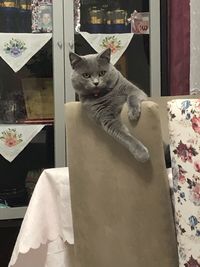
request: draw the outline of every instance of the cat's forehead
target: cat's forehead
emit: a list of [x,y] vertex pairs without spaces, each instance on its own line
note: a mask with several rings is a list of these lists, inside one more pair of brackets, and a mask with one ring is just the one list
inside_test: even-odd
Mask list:
[[86,68],[91,71],[95,71],[95,70],[105,66],[109,64],[105,63],[105,61],[100,59],[98,56],[98,54],[88,54],[90,55],[82,56],[83,60],[84,59],[83,63],[81,67]]
[[89,54],[81,57],[83,57],[83,58],[90,61],[91,60],[97,60],[98,54]]
[[88,54],[90,55],[83,56],[84,61],[87,66],[88,64],[87,68],[88,67],[92,65],[93,66],[97,66],[99,65],[98,54]]

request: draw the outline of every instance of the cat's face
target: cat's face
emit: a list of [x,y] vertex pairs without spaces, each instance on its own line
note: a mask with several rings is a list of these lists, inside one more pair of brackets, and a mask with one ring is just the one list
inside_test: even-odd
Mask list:
[[72,78],[72,83],[75,89],[78,93],[85,94],[100,92],[101,89],[108,88],[112,86],[116,80],[116,71],[114,67],[110,63],[110,56],[111,52],[110,49],[106,49],[106,50],[99,54],[95,54],[84,56],[79,56],[76,54],[71,52],[69,56],[70,58],[71,65],[73,69]]

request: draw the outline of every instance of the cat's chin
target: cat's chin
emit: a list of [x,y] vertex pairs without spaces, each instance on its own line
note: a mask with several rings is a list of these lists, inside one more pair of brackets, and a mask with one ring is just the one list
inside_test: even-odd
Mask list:
[[88,90],[87,91],[88,94],[98,94],[106,88],[102,87],[96,87],[96,86]]

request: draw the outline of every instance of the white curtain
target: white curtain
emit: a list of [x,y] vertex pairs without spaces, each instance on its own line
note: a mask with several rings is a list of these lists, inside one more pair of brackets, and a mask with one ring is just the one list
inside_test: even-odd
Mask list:
[[193,93],[200,93],[200,0],[191,0],[190,17],[190,92]]

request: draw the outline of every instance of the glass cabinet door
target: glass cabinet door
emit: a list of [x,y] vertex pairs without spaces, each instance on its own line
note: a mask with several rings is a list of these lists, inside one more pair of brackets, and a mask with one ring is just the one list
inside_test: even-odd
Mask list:
[[[75,0],[74,3],[75,38],[75,53],[82,55],[98,52],[99,46],[111,46],[113,56],[117,56],[114,65],[120,70],[124,76],[145,91],[149,95],[151,95],[151,73],[150,36],[150,0],[128,0],[124,1],[120,0],[112,0],[114,1],[103,0],[99,1],[95,0]],[[95,33],[100,43],[97,45],[94,37]]]
[[52,13],[53,9],[51,0],[0,0],[0,168],[1,172],[0,183],[0,204],[2,208],[0,211],[0,219],[7,209],[17,207],[26,206],[28,203],[38,178],[44,168],[54,167],[54,101],[52,51]]

